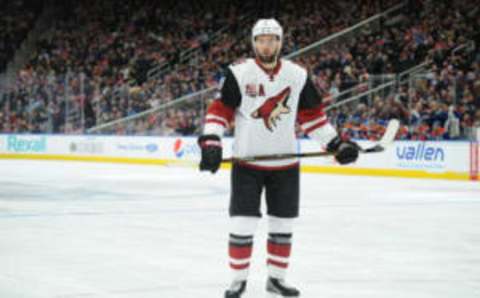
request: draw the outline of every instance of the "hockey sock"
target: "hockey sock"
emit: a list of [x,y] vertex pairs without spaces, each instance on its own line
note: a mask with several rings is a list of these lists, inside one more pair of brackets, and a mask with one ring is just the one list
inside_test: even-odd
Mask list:
[[292,239],[292,233],[293,219],[287,219],[275,217],[269,217],[269,234],[267,242],[267,250],[268,256],[267,261],[268,273],[270,277],[281,279],[285,278],[289,262],[289,258],[291,253]]
[[258,222],[258,218],[252,217],[232,217],[231,220],[232,227],[231,228],[231,232],[229,236],[229,250],[230,266],[232,273],[233,280],[246,280],[248,276],[251,256],[253,249],[253,236]]

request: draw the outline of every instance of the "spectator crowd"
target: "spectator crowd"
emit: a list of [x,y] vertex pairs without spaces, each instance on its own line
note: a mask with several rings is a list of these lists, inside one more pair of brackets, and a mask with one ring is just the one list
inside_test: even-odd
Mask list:
[[[0,132],[24,132],[83,133],[86,128],[134,115],[181,97],[219,84],[226,66],[239,58],[252,56],[249,30],[262,11],[278,19],[285,29],[284,55],[292,53],[314,42],[344,29],[400,3],[380,0],[322,2],[314,1],[273,1],[269,7],[250,1],[214,1],[203,3],[196,1],[129,1],[121,5],[114,1],[71,1],[61,10],[50,37],[39,41],[28,63],[19,72],[15,81],[0,98]],[[307,68],[327,105],[339,106],[328,111],[331,121],[346,136],[365,139],[375,139],[381,134],[388,119],[395,117],[403,122],[399,138],[424,140],[465,138],[472,127],[480,125],[480,54],[476,46],[480,29],[480,18],[478,6],[472,1],[418,1],[409,1],[398,17],[383,19],[374,26],[364,26],[347,37],[326,45],[293,59]],[[139,119],[127,127],[116,127],[111,133],[157,133],[187,135],[197,133],[201,127],[205,104],[187,104]],[[422,76],[406,82],[400,82],[386,92],[370,94],[350,104],[339,105],[345,98],[376,87],[375,78],[394,76],[425,61],[430,62]],[[32,11],[30,19],[26,16],[24,29],[33,23],[36,13]],[[148,71],[161,65],[153,77]],[[18,39],[23,34],[12,34]]]

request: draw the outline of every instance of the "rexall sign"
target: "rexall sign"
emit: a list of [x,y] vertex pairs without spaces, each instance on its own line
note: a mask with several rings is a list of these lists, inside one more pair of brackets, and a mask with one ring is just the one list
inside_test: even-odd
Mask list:
[[23,153],[39,153],[46,152],[47,148],[47,142],[45,136],[35,136],[27,135],[23,136],[19,135],[9,135],[6,139],[6,144],[3,145],[8,152]]

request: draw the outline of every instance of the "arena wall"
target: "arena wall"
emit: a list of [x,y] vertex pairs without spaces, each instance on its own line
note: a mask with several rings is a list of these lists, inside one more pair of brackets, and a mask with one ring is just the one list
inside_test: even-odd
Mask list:
[[[58,160],[68,161],[105,162],[196,167],[200,158],[200,150],[196,143],[196,138],[190,137],[152,137],[130,136],[102,136],[3,134],[0,138],[0,159],[11,159]],[[384,176],[418,178],[446,179],[459,180],[478,180],[479,165],[480,161],[479,154],[480,149],[478,143],[462,141],[433,141],[427,142],[397,141],[383,153],[371,154],[362,154],[359,159],[354,165],[338,166],[332,158],[306,158],[302,160],[302,171],[309,173],[323,173],[353,175]],[[320,146],[315,141],[304,139],[299,141],[299,150],[303,152],[320,151]],[[224,157],[231,156],[232,138],[224,138]],[[360,141],[360,145],[368,146],[370,142]],[[222,168],[229,168],[226,163]]]

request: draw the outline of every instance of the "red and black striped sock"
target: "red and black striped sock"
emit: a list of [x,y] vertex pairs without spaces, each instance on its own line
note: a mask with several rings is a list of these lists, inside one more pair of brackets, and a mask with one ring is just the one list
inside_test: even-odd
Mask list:
[[229,241],[229,248],[230,266],[232,270],[234,280],[247,280],[248,274],[253,247],[253,235],[242,235],[230,234]]
[[282,279],[285,277],[289,262],[289,258],[291,253],[291,249],[292,233],[270,233],[267,243],[267,249],[268,255],[267,264],[268,268],[269,276]]

